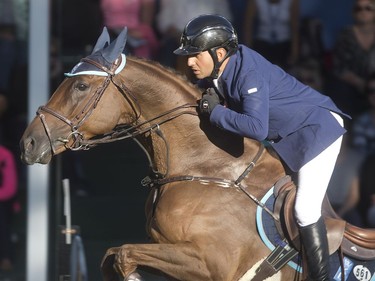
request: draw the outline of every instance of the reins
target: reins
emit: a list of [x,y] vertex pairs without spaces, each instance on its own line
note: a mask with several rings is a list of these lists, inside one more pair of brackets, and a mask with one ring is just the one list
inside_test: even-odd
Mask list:
[[[107,143],[130,138],[134,138],[140,135],[142,135],[148,132],[157,130],[161,125],[178,117],[186,114],[191,115],[197,115],[197,112],[187,111],[182,110],[190,108],[195,108],[198,106],[195,104],[191,104],[187,103],[167,111],[147,120],[132,126],[126,125],[120,125],[116,127],[113,131],[106,134],[97,139],[83,140],[81,142],[82,146],[89,148],[98,144],[103,143]],[[164,117],[168,115],[172,115],[171,116],[158,122],[153,122]],[[170,114],[174,113],[173,115]]]

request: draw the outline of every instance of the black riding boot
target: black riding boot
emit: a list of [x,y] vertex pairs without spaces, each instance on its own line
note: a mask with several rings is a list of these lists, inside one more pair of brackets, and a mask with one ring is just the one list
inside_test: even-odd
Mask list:
[[316,223],[304,227],[300,227],[300,234],[303,247],[305,251],[305,255],[307,262],[309,280],[314,281],[330,281],[329,270],[329,253],[327,235],[325,224],[322,216]]

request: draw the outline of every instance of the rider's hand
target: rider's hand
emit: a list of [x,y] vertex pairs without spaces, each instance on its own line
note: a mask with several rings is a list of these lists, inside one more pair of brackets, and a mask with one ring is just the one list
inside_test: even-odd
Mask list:
[[209,115],[213,111],[214,107],[221,103],[219,97],[213,88],[208,88],[203,94],[199,104],[200,113]]

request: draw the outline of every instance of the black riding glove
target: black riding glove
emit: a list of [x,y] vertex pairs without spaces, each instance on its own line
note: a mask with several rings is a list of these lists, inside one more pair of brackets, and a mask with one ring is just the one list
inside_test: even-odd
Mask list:
[[200,113],[210,115],[216,105],[220,104],[220,100],[218,95],[213,88],[208,88],[203,94],[199,105]]

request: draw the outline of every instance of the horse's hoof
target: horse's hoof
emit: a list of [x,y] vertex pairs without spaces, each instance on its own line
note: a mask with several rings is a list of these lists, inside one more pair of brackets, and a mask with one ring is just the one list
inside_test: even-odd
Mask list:
[[126,281],[144,281],[144,279],[136,272],[131,273],[126,279],[123,280]]

